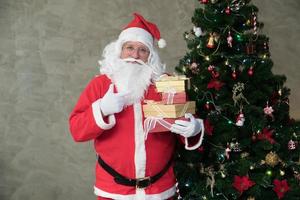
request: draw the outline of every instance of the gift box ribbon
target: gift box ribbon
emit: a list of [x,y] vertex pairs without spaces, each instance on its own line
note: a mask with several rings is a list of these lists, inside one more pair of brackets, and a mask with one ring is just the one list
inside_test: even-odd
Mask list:
[[[147,140],[148,135],[151,129],[155,128],[156,124],[158,123],[164,127],[169,130],[171,130],[171,128],[172,124],[171,124],[162,118],[158,117],[147,117],[144,122],[144,134],[145,140]],[[200,147],[203,141],[204,133],[205,127],[204,129],[204,124],[202,119],[198,119],[200,122],[201,126],[200,137],[197,143],[198,144],[192,145],[194,146],[189,147],[189,142],[187,137],[185,137],[185,149],[188,150],[194,150]]]

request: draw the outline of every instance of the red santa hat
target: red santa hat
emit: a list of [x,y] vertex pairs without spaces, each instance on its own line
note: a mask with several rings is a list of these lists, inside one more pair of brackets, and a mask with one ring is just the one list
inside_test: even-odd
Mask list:
[[154,39],[158,40],[158,44],[159,48],[163,48],[167,45],[166,44],[165,40],[161,38],[159,29],[156,25],[144,19],[140,14],[136,13],[134,13],[134,17],[135,17],[123,30],[120,34],[118,39],[124,42],[131,41],[138,41],[144,44],[149,47],[149,50],[153,48]]

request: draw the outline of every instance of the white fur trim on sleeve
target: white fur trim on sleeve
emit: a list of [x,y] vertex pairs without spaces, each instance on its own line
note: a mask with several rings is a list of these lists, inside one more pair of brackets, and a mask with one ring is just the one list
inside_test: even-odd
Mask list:
[[194,119],[197,120],[200,122],[201,126],[201,131],[200,135],[201,134],[199,139],[197,143],[198,144],[196,144],[193,146],[189,147],[188,142],[188,138],[185,138],[185,149],[188,150],[194,150],[200,147],[202,143],[204,135],[204,131],[205,127],[204,129],[204,124],[202,119]]
[[92,103],[92,109],[94,118],[97,125],[102,129],[106,130],[110,129],[116,124],[116,120],[114,115],[109,115],[108,118],[108,123],[106,123],[103,119],[103,117],[101,111],[101,106],[100,108],[101,103],[101,99],[98,99],[98,100]]

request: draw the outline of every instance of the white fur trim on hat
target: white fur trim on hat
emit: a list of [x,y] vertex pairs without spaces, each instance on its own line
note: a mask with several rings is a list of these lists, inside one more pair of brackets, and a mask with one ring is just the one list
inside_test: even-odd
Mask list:
[[134,27],[130,27],[132,28],[128,28],[122,31],[119,36],[119,40],[125,43],[125,42],[130,41],[136,41],[140,42],[144,44],[150,49],[154,48],[153,47],[153,38],[151,34],[149,32],[142,28]]

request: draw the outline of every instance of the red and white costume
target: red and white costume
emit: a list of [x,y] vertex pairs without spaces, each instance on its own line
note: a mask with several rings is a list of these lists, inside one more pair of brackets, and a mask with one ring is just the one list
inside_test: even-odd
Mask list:
[[[81,142],[90,140],[94,140],[94,145],[96,153],[100,155],[106,163],[119,173],[129,178],[140,178],[155,175],[160,172],[171,158],[174,151],[176,139],[176,134],[169,132],[149,134],[146,141],[143,126],[144,117],[142,107],[143,101],[127,107],[120,113],[103,117],[100,109],[101,99],[105,94],[111,84],[111,80],[105,75],[100,75],[92,80],[87,86],[82,93],[70,116],[69,120],[71,133],[75,141]],[[146,188],[140,189],[115,183],[112,176],[105,171],[97,162],[96,164],[96,180],[94,190],[96,195],[113,199],[132,199],[156,200],[167,199],[175,194],[175,179],[172,167],[157,181]],[[154,85],[150,85],[144,99],[159,100],[160,96],[155,90]]]

